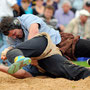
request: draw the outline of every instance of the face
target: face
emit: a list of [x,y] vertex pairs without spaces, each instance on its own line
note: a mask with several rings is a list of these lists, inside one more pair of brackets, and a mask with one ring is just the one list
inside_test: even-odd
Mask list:
[[25,11],[29,6],[30,4],[27,2],[21,2],[21,5]]
[[64,3],[62,7],[64,11],[64,13],[68,13],[70,9],[70,5],[66,3],[65,4]]
[[9,31],[8,37],[10,37],[14,39],[18,38],[22,38],[23,37],[23,33],[22,29],[14,29]]
[[53,15],[53,10],[49,9],[46,9],[44,14],[47,19],[51,19],[51,18]]
[[86,23],[86,22],[88,18],[87,16],[81,16],[80,19],[81,17],[81,22]]

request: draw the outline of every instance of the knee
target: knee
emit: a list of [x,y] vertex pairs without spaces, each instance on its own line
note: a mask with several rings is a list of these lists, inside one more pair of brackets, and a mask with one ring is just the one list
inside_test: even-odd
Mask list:
[[14,59],[17,55],[18,56],[22,55],[23,57],[23,52],[22,54],[21,50],[17,49],[12,49],[8,51],[6,55],[6,56],[10,63],[14,63]]

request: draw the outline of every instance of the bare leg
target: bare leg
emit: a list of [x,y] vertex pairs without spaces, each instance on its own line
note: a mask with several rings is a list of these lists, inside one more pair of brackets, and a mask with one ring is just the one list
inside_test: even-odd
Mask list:
[[18,70],[17,72],[13,74],[9,74],[8,71],[9,67],[2,65],[0,65],[0,71],[1,71],[10,75],[14,76],[14,77],[22,79],[23,78],[32,77],[32,75],[26,71],[22,69]]

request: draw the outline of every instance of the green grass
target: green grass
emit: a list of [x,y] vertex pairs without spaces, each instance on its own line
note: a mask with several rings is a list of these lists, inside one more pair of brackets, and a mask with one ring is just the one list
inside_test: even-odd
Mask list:
[[86,61],[74,61],[72,62],[78,65],[86,67],[90,67],[90,65],[88,65]]

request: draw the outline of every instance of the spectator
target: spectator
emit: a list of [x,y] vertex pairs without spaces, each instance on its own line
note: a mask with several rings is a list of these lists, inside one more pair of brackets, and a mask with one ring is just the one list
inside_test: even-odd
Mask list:
[[44,13],[44,11],[43,0],[36,0],[36,4],[34,8],[33,9],[33,14],[36,15],[43,15]]
[[[19,16],[21,16],[23,14],[32,14],[33,12],[32,13],[32,9],[33,8],[29,7],[31,0],[21,0],[21,6],[19,6],[20,12]],[[18,15],[17,11],[14,11],[14,17],[17,17]]]
[[[86,1],[84,4],[83,9],[87,10],[90,14],[90,1]],[[79,17],[80,15],[80,10],[77,10],[76,15],[75,13],[75,17]]]
[[32,8],[29,7],[31,0],[22,0],[21,5],[24,10],[25,14],[32,14]]
[[66,28],[65,32],[71,33],[76,36],[76,35],[80,35],[81,38],[86,39],[90,38],[90,30],[89,26],[90,28],[88,21],[87,23],[88,16],[90,16],[89,12],[86,10],[81,10],[80,12],[80,16],[79,17],[72,20]]
[[52,5],[54,7],[55,11],[58,9],[58,0],[47,0],[46,3],[45,1],[43,5],[45,6],[48,5]]
[[70,10],[71,6],[70,2],[68,1],[64,1],[62,7],[63,8],[58,9],[55,13],[55,17],[58,21],[57,27],[61,30],[59,31],[64,31],[65,27],[74,17],[74,13]]
[[17,1],[15,0],[0,0],[0,18],[4,17],[5,16],[13,16],[13,10],[16,10],[18,13],[19,15],[20,12],[18,4],[17,6]]
[[47,24],[48,25],[51,27],[54,27],[52,28],[56,29],[57,21],[53,16],[54,12],[54,7],[50,5],[47,5],[45,8],[44,15],[40,16]]

